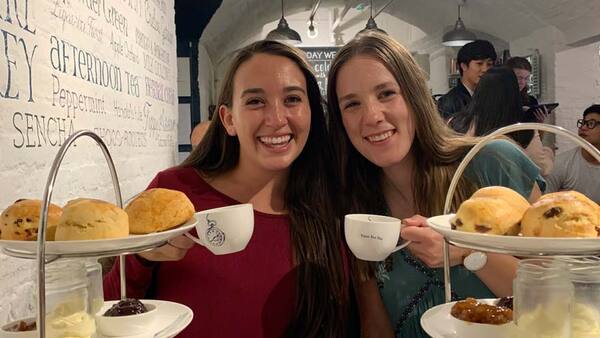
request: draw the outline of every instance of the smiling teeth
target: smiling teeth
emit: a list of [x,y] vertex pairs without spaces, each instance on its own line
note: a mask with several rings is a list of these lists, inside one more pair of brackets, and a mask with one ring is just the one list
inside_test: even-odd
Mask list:
[[289,142],[291,138],[291,135],[284,135],[286,136],[272,137],[261,137],[259,138],[262,143],[274,145],[278,145],[285,144]]
[[393,131],[389,131],[384,133],[372,136],[367,137],[367,139],[371,142],[377,142],[382,141],[392,136],[393,135]]

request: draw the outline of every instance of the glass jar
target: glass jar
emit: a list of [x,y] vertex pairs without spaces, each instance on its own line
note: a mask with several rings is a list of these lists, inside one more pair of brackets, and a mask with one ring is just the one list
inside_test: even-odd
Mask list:
[[46,266],[46,338],[54,338],[77,337],[79,338],[95,336],[95,322],[90,310],[88,299],[88,281],[86,276],[87,272],[85,265],[83,261],[66,260],[51,263]]
[[596,257],[573,257],[564,259],[569,267],[570,277],[572,283],[574,287],[574,303],[572,315],[572,337],[575,338],[583,337],[596,338],[600,337],[600,259]]
[[524,259],[518,262],[517,275],[513,283],[514,303],[514,311],[513,318],[518,330],[525,333],[529,337],[542,337],[571,338],[571,317],[574,291],[567,264],[563,261],[552,259],[537,258],[533,259]]
[[88,302],[90,305],[92,315],[98,313],[103,305],[104,301],[103,288],[102,267],[96,258],[90,258],[85,260],[86,275],[88,282]]

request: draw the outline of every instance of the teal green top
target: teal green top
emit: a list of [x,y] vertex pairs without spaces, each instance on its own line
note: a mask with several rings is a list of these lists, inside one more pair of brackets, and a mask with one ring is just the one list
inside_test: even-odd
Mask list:
[[[377,264],[376,275],[382,298],[392,322],[396,337],[429,337],[420,327],[420,318],[425,311],[433,306],[445,303],[443,269],[439,268],[435,269],[429,268],[423,264],[410,254],[408,250],[400,250],[390,256],[384,261]],[[465,171],[465,176],[475,183],[480,187],[496,185],[506,186],[518,192],[526,198],[530,196],[534,183],[537,182],[541,190],[545,190],[545,182],[540,175],[540,170],[517,146],[506,140],[496,140],[484,147],[473,159]],[[452,294],[453,300],[462,299],[467,297],[484,298],[491,298],[496,297],[476,275],[459,265],[451,268]]]

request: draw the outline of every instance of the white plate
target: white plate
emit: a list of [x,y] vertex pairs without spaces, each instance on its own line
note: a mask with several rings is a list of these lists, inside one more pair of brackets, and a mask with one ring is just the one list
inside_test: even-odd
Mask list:
[[[90,255],[88,254],[111,252],[116,255],[115,251],[122,252],[134,252],[144,247],[148,248],[153,246],[157,246],[171,238],[178,236],[193,229],[197,222],[195,215],[181,226],[166,231],[140,235],[130,235],[124,238],[96,240],[58,241],[46,241],[46,255]],[[37,252],[37,241],[0,240],[0,247],[7,249],[18,251],[21,253],[31,254],[35,255]]]
[[[420,323],[424,331],[433,338],[475,338],[489,337],[493,335],[495,337],[506,337],[514,325],[510,323],[502,326],[497,326],[481,324],[473,324],[460,321],[451,315],[451,308],[457,302],[450,302],[433,307],[428,310],[421,316]],[[489,304],[495,304],[498,299],[480,299],[477,301]],[[456,332],[461,330],[462,336],[460,337]],[[489,331],[490,327],[493,327],[493,331]],[[462,324],[462,327],[457,327]]]
[[441,234],[453,244],[460,246],[484,251],[505,253],[509,253],[517,255],[551,255],[596,254],[600,253],[600,238],[560,238],[538,237],[507,236],[483,234],[466,232],[451,229],[450,221],[454,214],[431,217],[427,221],[430,227]]
[[[168,327],[169,329],[156,338],[168,338],[173,337],[179,333],[189,325],[193,318],[193,311],[185,305],[173,302],[158,300],[141,300],[142,303],[155,305],[157,308],[156,320],[152,324],[152,328],[149,333],[132,336],[117,336],[120,338],[154,338],[155,334]],[[102,314],[118,301],[106,301],[98,314]],[[101,332],[98,332],[98,338],[111,338],[107,336],[103,336]],[[176,324],[170,327],[168,326],[174,323]],[[182,318],[181,321],[177,319]]]

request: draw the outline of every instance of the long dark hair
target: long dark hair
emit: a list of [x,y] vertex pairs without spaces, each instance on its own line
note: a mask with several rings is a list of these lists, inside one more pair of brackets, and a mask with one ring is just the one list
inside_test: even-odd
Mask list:
[[[338,51],[331,65],[328,76],[328,98],[330,135],[338,168],[340,184],[340,206],[339,217],[346,213],[384,213],[387,209],[382,187],[383,170],[365,158],[352,144],[344,128],[336,90],[338,73],[344,64],[354,57],[360,55],[371,57],[384,65],[395,78],[415,122],[415,136],[410,150],[414,156],[417,170],[413,170],[413,196],[417,213],[428,216],[442,214],[447,190],[458,163],[465,154],[477,141],[473,138],[465,137],[454,132],[448,128],[438,112],[427,86],[425,75],[408,50],[389,36],[378,33],[367,33],[359,36],[348,43]],[[472,184],[461,178],[454,201],[455,208],[463,200],[468,198],[474,190]],[[367,280],[372,272],[366,262],[356,261],[359,280]]]
[[[512,69],[504,66],[497,66],[487,71],[481,78],[474,93],[471,101],[465,110],[456,114],[450,122],[451,127],[458,132],[463,133],[467,133],[472,127],[474,131],[474,136],[484,136],[502,127],[521,122],[533,122],[531,121],[526,121],[526,115],[523,111],[521,96],[518,87],[517,79]],[[533,136],[533,131],[525,131],[508,134],[511,138],[524,148],[528,146]]]
[[[247,61],[257,54],[266,54],[286,57],[298,65],[305,77],[311,113],[311,123],[309,135],[305,147],[297,159],[292,163],[284,196],[286,207],[289,212],[291,237],[294,259],[297,266],[297,292],[295,317],[288,328],[288,337],[344,337],[349,305],[348,286],[342,255],[340,230],[332,202],[334,195],[334,183],[333,167],[329,165],[332,154],[327,136],[326,123],[318,84],[304,55],[300,50],[278,42],[265,40],[256,42],[242,49],[234,59],[224,79],[217,106],[225,105],[231,108],[232,102],[234,77],[240,65]],[[236,167],[239,160],[240,146],[238,138],[227,134],[220,118],[214,117],[204,138],[180,166],[196,168],[205,175],[215,177]]]

